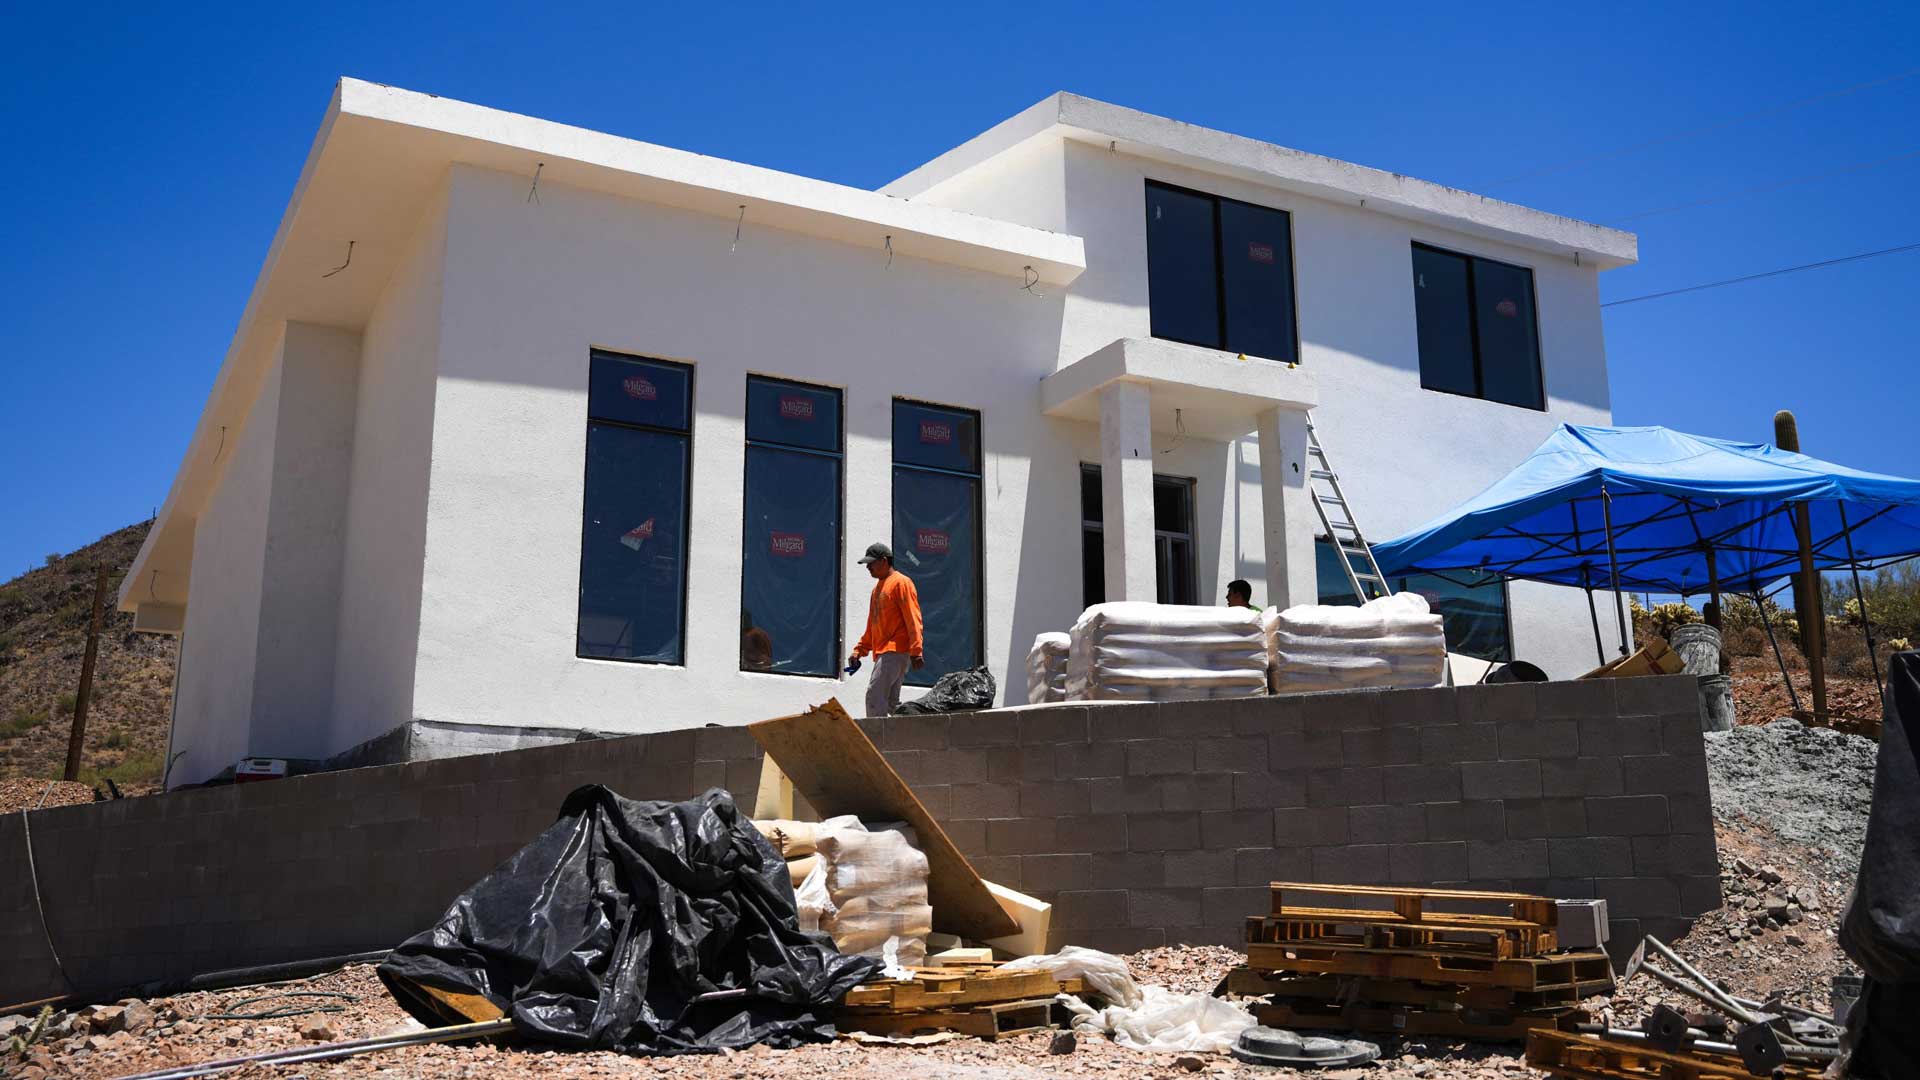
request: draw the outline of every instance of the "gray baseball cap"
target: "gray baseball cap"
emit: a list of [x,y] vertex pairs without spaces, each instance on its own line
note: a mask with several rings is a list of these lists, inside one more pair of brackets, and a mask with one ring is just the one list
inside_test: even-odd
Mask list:
[[881,543],[874,543],[867,548],[864,556],[857,561],[862,565],[866,565],[882,559],[893,561],[893,553],[888,545]]

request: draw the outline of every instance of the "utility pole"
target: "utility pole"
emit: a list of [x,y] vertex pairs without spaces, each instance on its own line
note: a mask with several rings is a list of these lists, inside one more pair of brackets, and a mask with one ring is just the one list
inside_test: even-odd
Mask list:
[[109,569],[103,564],[97,567],[90,620],[63,778],[68,781],[76,781],[79,775],[91,689],[96,663],[104,597]]
[[[1809,667],[1815,721],[1824,724],[1828,717],[1824,665],[1824,623],[1820,578],[1814,567],[1809,507],[1801,502],[1792,511],[1800,558],[1800,572],[1793,577],[1795,608],[1800,630],[1801,646]],[[1801,449],[1794,414],[1782,409],[1774,417],[1775,445],[1782,450],[1798,453]]]

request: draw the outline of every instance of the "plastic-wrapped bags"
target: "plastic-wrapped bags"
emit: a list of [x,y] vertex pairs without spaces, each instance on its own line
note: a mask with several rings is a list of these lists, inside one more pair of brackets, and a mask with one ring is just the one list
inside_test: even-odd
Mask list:
[[1055,954],[1025,957],[1001,966],[1000,970],[1045,970],[1058,976],[1081,977],[1108,1005],[1098,1009],[1068,994],[1057,998],[1073,1015],[1073,1028],[1086,1034],[1107,1034],[1123,1046],[1140,1050],[1226,1053],[1242,1031],[1256,1023],[1255,1017],[1239,1006],[1204,993],[1177,994],[1158,986],[1137,986],[1122,958],[1090,949],[1068,947]]
[[1446,649],[1441,616],[1432,614],[1425,599],[1417,593],[1405,592],[1373,600],[1361,607],[1304,605],[1281,610],[1273,621],[1272,654],[1275,693],[1435,686],[1445,679]]
[[1067,671],[1068,697],[1072,700],[1116,700],[1155,701],[1237,697],[1261,694],[1266,690],[1267,647],[1258,612],[1249,609],[1164,605],[1141,602],[1111,602],[1087,608],[1071,630]]
[[[925,964],[927,935],[931,932],[931,909],[927,899],[928,863],[911,828],[902,824],[877,825],[870,831],[858,828],[821,828],[814,839],[822,863],[818,871],[828,902],[820,914],[820,929],[830,934],[841,953],[886,957],[893,967]],[[811,879],[796,893],[803,920],[810,903],[818,899]]]
[[1027,658],[1027,698],[1029,705],[1067,700],[1067,666],[1071,639],[1067,633],[1049,632],[1036,636]]

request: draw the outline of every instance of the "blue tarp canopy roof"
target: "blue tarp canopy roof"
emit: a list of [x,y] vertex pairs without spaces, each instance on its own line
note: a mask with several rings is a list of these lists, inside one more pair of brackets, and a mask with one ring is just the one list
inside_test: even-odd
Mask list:
[[1810,512],[1815,564],[1822,569],[1875,566],[1920,555],[1920,481],[1862,472],[1763,444],[1730,442],[1653,427],[1561,426],[1518,467],[1464,505],[1372,551],[1387,574],[1477,572],[1577,586],[1610,587],[1611,577],[1602,493],[1609,497],[1620,588],[1686,594],[1707,592],[1709,548],[1723,592],[1753,592],[1798,569],[1799,554],[1790,509],[1804,503]]

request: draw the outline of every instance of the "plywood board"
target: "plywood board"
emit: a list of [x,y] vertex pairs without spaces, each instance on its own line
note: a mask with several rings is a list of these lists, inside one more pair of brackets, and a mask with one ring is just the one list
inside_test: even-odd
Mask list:
[[914,829],[929,865],[928,896],[934,929],[978,940],[1012,936],[1022,929],[1003,909],[971,865],[861,729],[834,699],[801,715],[751,724],[748,730],[796,788],[823,817],[852,814],[864,822],[904,821]]

